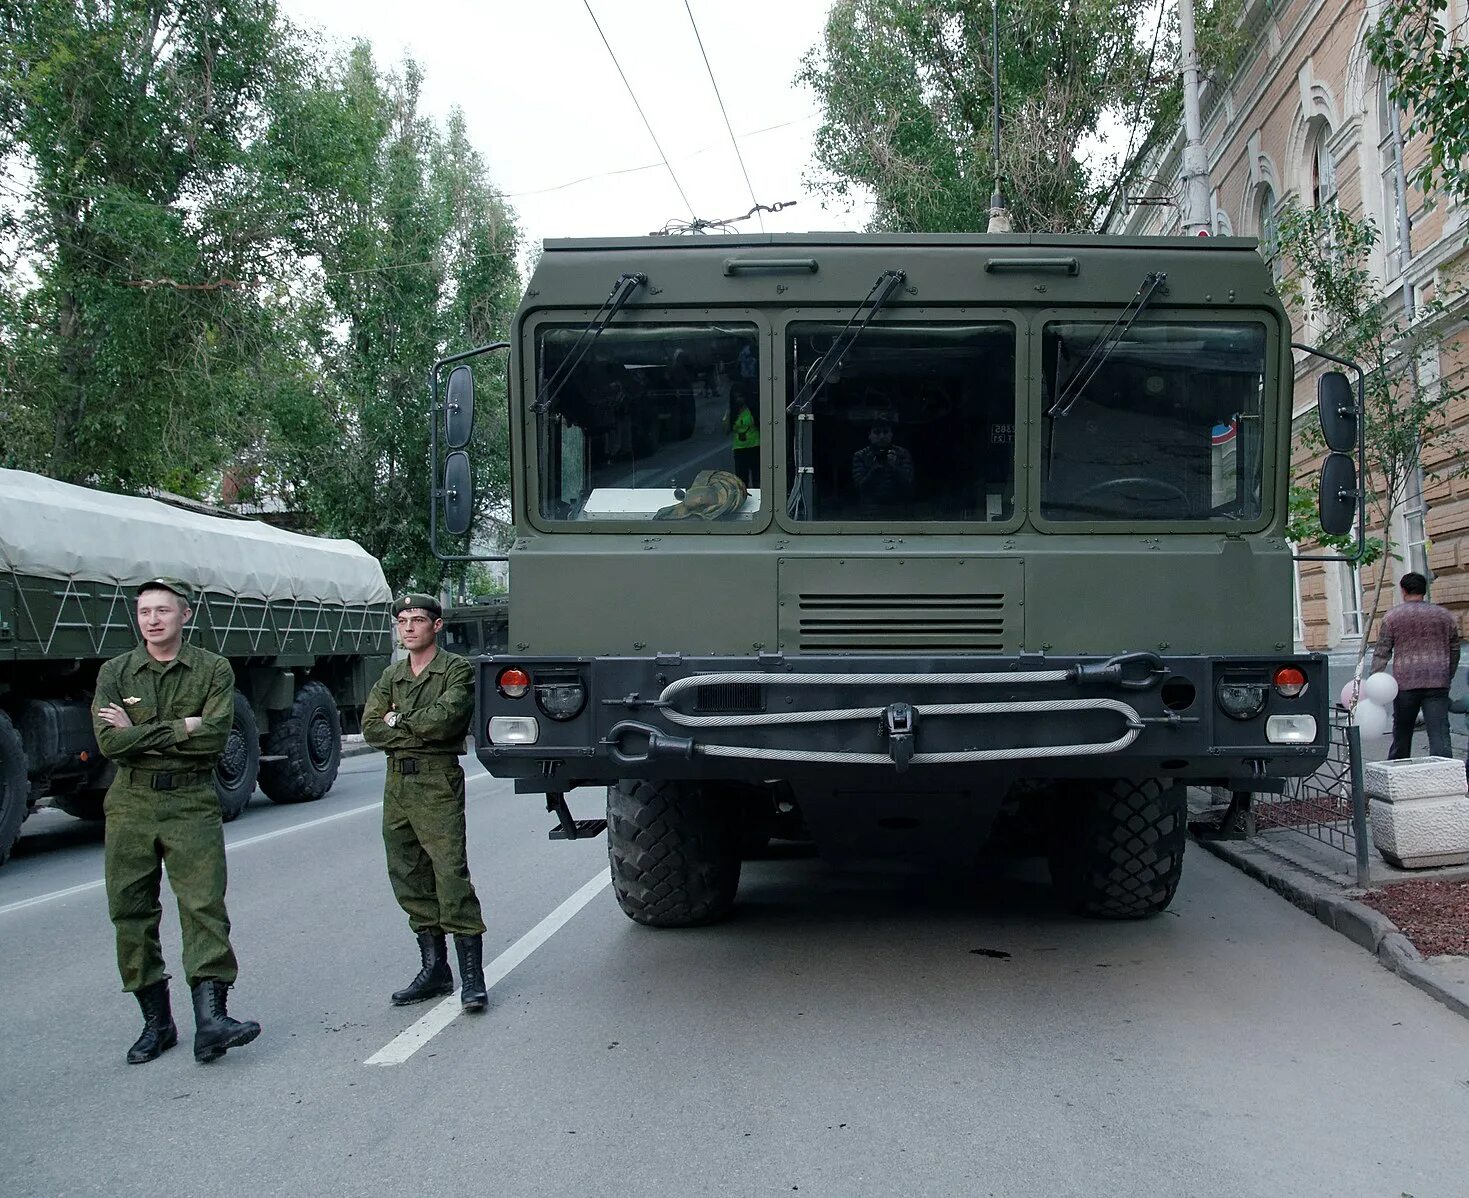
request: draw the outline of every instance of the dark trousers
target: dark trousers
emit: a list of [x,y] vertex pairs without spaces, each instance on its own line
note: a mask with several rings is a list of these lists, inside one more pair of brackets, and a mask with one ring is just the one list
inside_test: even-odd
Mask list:
[[734,472],[748,487],[756,487],[759,483],[759,445],[747,447],[737,447],[733,448]]
[[1393,734],[1388,759],[1396,760],[1410,757],[1412,740],[1415,724],[1421,709],[1428,738],[1430,755],[1441,757],[1451,757],[1450,736],[1448,717],[1449,692],[1447,687],[1401,689],[1393,703]]

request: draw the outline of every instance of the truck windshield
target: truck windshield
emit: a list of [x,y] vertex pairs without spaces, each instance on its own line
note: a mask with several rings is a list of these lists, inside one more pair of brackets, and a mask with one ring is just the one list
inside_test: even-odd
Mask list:
[[[814,393],[809,418],[789,415],[789,470],[793,491],[789,514],[800,520],[985,522],[1008,520],[1014,508],[1015,333],[1010,323],[900,324],[870,324],[845,357],[838,374]],[[842,328],[840,324],[802,322],[788,327],[789,401]]]
[[[620,324],[606,328],[565,380],[553,410],[538,416],[537,451],[540,514],[551,520],[654,520],[700,526],[710,520],[749,522],[760,507],[760,409],[757,328],[750,323]],[[537,384],[551,377],[578,341],[583,325],[543,325],[537,333]],[[738,487],[711,488],[702,476],[717,470],[739,475],[747,491],[741,498]],[[698,501],[682,502],[696,482]]]
[[[1109,327],[1104,323],[1058,322],[1046,324],[1043,335],[1042,518],[1057,521],[1254,521],[1261,513],[1265,328],[1253,323],[1183,323],[1138,321],[1103,357],[1090,352]],[[1052,413],[1054,398],[1068,390],[1077,398]]]

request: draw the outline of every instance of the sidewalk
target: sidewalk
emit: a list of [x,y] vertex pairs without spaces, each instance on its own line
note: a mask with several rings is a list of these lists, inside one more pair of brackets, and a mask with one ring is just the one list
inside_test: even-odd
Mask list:
[[[1403,870],[1390,866],[1369,843],[1369,889],[1358,888],[1355,859],[1337,848],[1288,828],[1269,828],[1246,840],[1224,840],[1194,835],[1194,843],[1266,885],[1368,951],[1383,965],[1459,1014],[1469,1019],[1469,956],[1442,955],[1425,958],[1393,920],[1363,899],[1392,906],[1394,884],[1434,881],[1452,883],[1469,880],[1469,865],[1421,870]],[[1209,816],[1222,810],[1208,790],[1189,788],[1190,819],[1207,824]],[[1363,759],[1380,760],[1387,756],[1389,736],[1363,738]],[[1447,888],[1415,887],[1416,902],[1399,906],[1421,906],[1427,892]],[[1465,737],[1455,728],[1455,756],[1462,759]]]

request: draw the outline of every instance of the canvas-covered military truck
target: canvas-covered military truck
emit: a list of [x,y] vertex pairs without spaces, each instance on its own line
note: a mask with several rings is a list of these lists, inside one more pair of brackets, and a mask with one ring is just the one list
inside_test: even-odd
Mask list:
[[9,853],[25,816],[43,799],[80,818],[101,818],[101,801],[113,769],[98,753],[90,715],[91,692],[101,663],[140,644],[134,611],[136,585],[155,576],[175,577],[194,587],[193,616],[185,634],[190,642],[229,658],[236,677],[234,726],[214,780],[225,819],[239,815],[257,785],[275,802],[304,802],[324,795],[337,777],[342,731],[355,731],[368,690],[391,655],[390,595],[379,563],[353,542],[309,537],[257,522],[204,515],[149,499],[109,494],[14,470],[0,470],[0,862]]
[[[1329,695],[1324,657],[1295,651],[1288,514],[1295,352],[1285,308],[1251,240],[839,235],[546,242],[507,344],[514,518],[508,650],[478,662],[477,753],[490,772],[545,797],[565,839],[602,832],[603,819],[573,819],[564,797],[574,787],[605,783],[613,888],[630,917],[659,927],[707,921],[730,910],[744,850],[797,823],[830,855],[914,848],[972,856],[982,837],[1045,850],[1059,894],[1082,914],[1126,919],[1162,911],[1178,886],[1185,844],[1185,785],[1219,785],[1241,798],[1313,771],[1327,753]],[[714,386],[695,393],[692,434],[606,449],[595,410],[628,379],[679,356],[713,365]],[[1320,483],[1322,528],[1343,535],[1359,520],[1360,382],[1329,368],[1319,375],[1319,413],[1328,447]],[[449,449],[432,519],[457,534],[470,524],[469,428],[474,415],[470,359],[486,346],[435,364],[433,450]],[[754,487],[739,482],[731,431],[740,406],[751,406],[760,435]]]

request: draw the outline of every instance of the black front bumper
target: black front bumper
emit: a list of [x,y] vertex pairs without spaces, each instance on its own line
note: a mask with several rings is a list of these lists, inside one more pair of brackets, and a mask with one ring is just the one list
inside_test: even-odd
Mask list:
[[[763,655],[759,657],[480,658],[475,731],[479,757],[493,775],[521,780],[518,790],[551,792],[631,777],[760,781],[777,778],[870,783],[906,774],[928,781],[980,769],[997,776],[1058,778],[1167,776],[1246,789],[1271,789],[1267,780],[1312,773],[1328,754],[1329,728],[1325,657],[1171,657],[1134,652],[1111,658],[1052,657]],[[536,698],[538,678],[562,685],[574,677],[585,685],[586,703],[569,719],[551,719]],[[1264,709],[1248,720],[1229,717],[1216,699],[1220,682],[1263,689]],[[1266,734],[1273,716],[1313,718],[1315,738],[1305,743],[1273,743]],[[1308,680],[1304,692],[1287,698],[1270,685],[1277,668],[1297,666]],[[528,674],[533,686],[519,698],[503,694],[498,679],[512,665]],[[535,743],[502,743],[505,719],[535,722]]]

